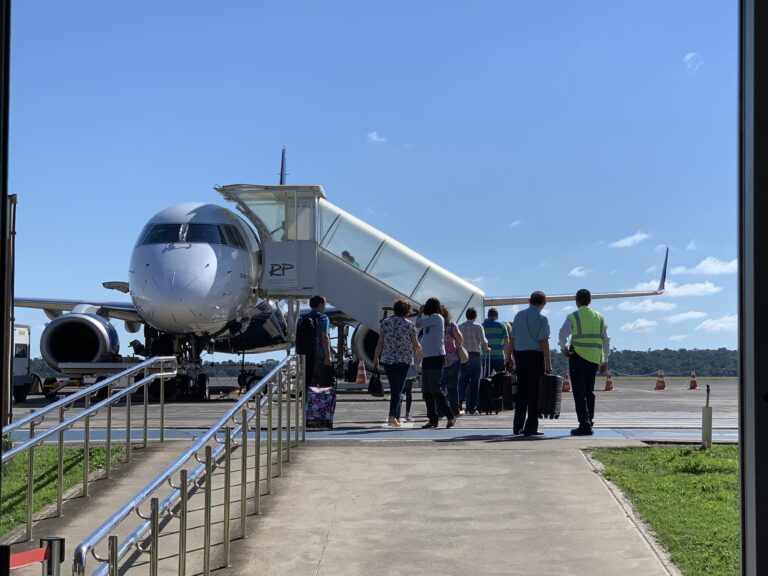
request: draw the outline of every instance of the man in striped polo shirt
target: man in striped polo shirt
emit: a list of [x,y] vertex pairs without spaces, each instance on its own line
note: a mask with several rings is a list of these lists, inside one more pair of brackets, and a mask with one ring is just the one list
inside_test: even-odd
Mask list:
[[498,311],[494,308],[489,308],[486,319],[482,324],[488,344],[490,348],[490,371],[501,372],[505,370],[505,366],[509,358],[511,353],[509,349],[509,334],[506,325],[498,320]]

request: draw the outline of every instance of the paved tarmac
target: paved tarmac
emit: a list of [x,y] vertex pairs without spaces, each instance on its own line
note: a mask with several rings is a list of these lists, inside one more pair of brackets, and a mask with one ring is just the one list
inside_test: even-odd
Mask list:
[[[284,477],[273,479],[271,495],[262,498],[262,514],[247,517],[248,539],[232,541],[230,567],[220,570],[225,574],[417,574],[431,572],[442,574],[660,575],[677,573],[667,563],[592,466],[582,450],[590,446],[644,445],[633,438],[652,436],[698,439],[703,391],[687,391],[687,382],[668,383],[669,391],[654,391],[652,381],[617,381],[615,391],[598,393],[597,435],[590,438],[570,438],[568,428],[575,425],[570,398],[565,394],[561,419],[542,422],[543,437],[529,439],[511,435],[511,412],[485,416],[463,416],[454,429],[421,430],[425,412],[418,393],[414,401],[415,424],[403,429],[386,428],[387,402],[358,393],[341,393],[333,432],[308,432],[306,444],[294,452],[293,463],[283,465]],[[125,495],[153,478],[163,461],[170,461],[204,426],[216,420],[232,403],[209,402],[197,404],[172,404],[168,408],[169,437],[180,438],[164,447],[150,443],[147,468],[133,467],[120,483],[95,482],[90,498],[74,498],[66,504],[64,519],[46,521],[35,527],[35,535],[56,533],[68,537],[68,563],[72,548],[88,531],[96,528]],[[737,409],[735,381],[712,381],[712,404],[720,434],[735,436]],[[202,566],[200,517],[201,495],[190,500],[196,515],[190,522],[188,574],[200,573]],[[162,540],[160,573],[177,573],[175,522],[168,522]],[[221,562],[223,503],[215,499],[213,562]],[[130,574],[148,573],[145,555],[132,556]],[[233,536],[238,532],[237,496],[232,503]],[[149,424],[158,422],[157,405],[149,405]],[[237,464],[235,457],[233,495],[239,494]],[[101,415],[91,423],[98,432]],[[252,495],[247,510],[255,510]],[[255,477],[251,458],[250,482]],[[123,416],[115,409],[116,423]]]

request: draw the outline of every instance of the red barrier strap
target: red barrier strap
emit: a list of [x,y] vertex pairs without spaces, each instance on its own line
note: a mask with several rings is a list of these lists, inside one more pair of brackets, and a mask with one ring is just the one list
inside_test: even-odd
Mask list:
[[11,555],[10,562],[10,569],[12,570],[28,566],[34,564],[42,562],[49,557],[49,547],[43,547],[42,548],[34,549],[29,551],[13,554]]

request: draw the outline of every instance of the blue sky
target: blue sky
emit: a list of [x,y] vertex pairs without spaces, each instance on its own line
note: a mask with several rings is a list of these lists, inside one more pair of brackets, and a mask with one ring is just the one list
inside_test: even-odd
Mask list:
[[[665,244],[671,247],[667,296],[655,299],[599,302],[618,349],[736,347],[737,279],[737,3],[716,1],[580,2],[272,2],[40,2],[14,2],[12,51],[10,190],[18,195],[16,295],[115,301],[123,295],[100,288],[103,280],[126,280],[131,248],[144,222],[166,206],[185,201],[222,202],[212,186],[239,182],[276,183],[281,145],[288,147],[289,183],[322,183],[330,200],[495,296],[527,294],[536,289],[551,293],[632,289],[657,283]],[[38,337],[46,320],[41,312],[16,309],[17,322],[31,324]],[[546,307],[555,332],[568,310],[563,303]]]

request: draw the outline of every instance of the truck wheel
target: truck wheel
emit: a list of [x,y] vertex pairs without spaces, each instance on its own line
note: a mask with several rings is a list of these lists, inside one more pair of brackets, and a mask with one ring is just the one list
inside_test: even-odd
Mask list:
[[24,385],[20,386],[13,386],[13,398],[16,403],[23,403],[27,399],[28,391],[28,385]]
[[202,401],[207,400],[209,396],[209,378],[207,374],[199,374],[196,379],[195,386],[194,396],[195,400]]

